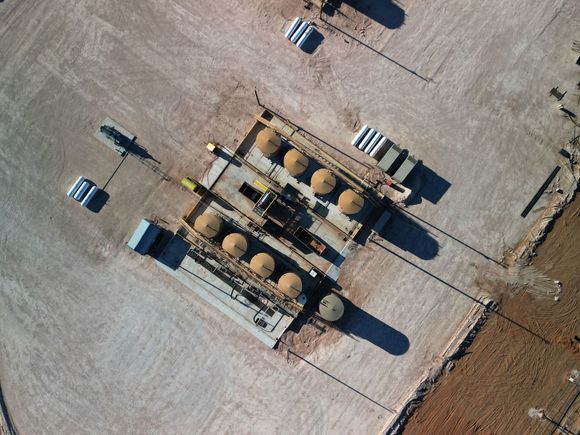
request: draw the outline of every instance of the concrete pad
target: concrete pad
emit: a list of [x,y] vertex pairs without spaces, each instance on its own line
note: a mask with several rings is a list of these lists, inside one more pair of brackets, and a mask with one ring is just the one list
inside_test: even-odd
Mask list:
[[[245,182],[251,186],[264,186],[268,189],[275,189],[280,187],[275,180],[256,170],[238,156],[231,157],[227,152],[223,156],[218,157],[212,164],[208,172],[210,175],[203,177],[208,180],[214,179],[211,191],[214,195],[227,203],[227,208],[219,204],[214,205],[221,209],[226,216],[237,221],[241,219],[249,223],[254,223],[261,227],[265,225],[268,216],[260,216],[255,209],[255,204],[239,190]],[[326,247],[324,252],[320,254],[312,250],[302,249],[299,253],[297,245],[287,236],[281,237],[273,244],[277,246],[283,244],[282,252],[289,251],[293,253],[290,257],[300,256],[320,270],[325,271],[341,262],[339,254],[348,242],[350,238],[341,229],[333,225],[333,221],[328,220],[326,216],[318,216],[309,208],[294,200],[292,205],[297,207],[293,215],[284,217],[295,219],[297,223],[322,241]],[[335,217],[334,221],[343,225],[348,225],[349,231],[360,228],[360,223],[342,214]],[[287,221],[284,225],[284,231],[288,231],[292,223]],[[266,231],[262,231],[264,237],[275,240],[275,238],[268,235]],[[304,191],[304,185],[295,185]],[[191,221],[195,217],[191,215],[187,218]],[[340,213],[335,206],[335,215]]]
[[267,316],[268,329],[255,326],[255,317],[261,313],[250,301],[243,301],[243,296],[238,296],[234,301],[231,296],[233,289],[211,273],[198,265],[193,259],[187,256],[176,271],[159,263],[157,264],[175,279],[180,281],[208,303],[226,315],[230,319],[270,348],[275,347],[280,337],[294,319],[290,316],[285,315],[280,312],[274,312],[272,316]]
[[127,138],[127,143],[130,143],[135,140],[135,136],[125,129],[119,124],[113,120],[107,117],[101,123],[95,132],[94,137],[100,142],[109,148],[118,153],[122,155],[127,151],[125,147],[119,146],[117,145],[104,134],[100,130],[100,126],[108,126],[113,127]]
[[285,148],[279,155],[274,158],[266,158],[253,143],[243,157],[247,161],[261,172],[277,183],[281,186],[291,185],[306,198],[313,209],[316,210],[316,205],[320,208],[324,208],[324,212],[316,212],[345,234],[350,236],[356,234],[360,228],[360,224],[366,218],[373,208],[369,202],[365,200],[365,205],[361,211],[352,217],[341,212],[338,206],[338,196],[348,187],[340,181],[330,194],[322,196],[317,196],[310,186],[310,178],[314,172],[323,167],[314,161],[310,161],[308,169],[299,177],[294,177],[284,168],[283,161],[283,154],[293,147]]

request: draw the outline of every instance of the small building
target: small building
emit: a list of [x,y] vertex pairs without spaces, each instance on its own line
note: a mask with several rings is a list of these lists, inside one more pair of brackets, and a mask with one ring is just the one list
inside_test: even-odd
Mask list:
[[150,252],[155,243],[162,232],[160,227],[156,226],[153,222],[147,219],[142,219],[129,241],[127,243],[128,246],[136,252],[142,255],[145,255]]
[[190,248],[190,244],[177,235],[173,234],[169,231],[158,226],[148,219],[142,219],[127,244],[132,249],[136,252],[142,255],[149,255],[159,262],[173,270],[177,269],[187,254]]

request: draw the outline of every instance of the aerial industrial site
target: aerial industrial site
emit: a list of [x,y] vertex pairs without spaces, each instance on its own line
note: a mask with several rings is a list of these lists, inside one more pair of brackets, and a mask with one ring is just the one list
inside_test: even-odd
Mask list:
[[525,434],[580,433],[580,207],[576,197],[580,176],[580,3],[572,0],[507,2],[357,0],[105,1],[52,2],[0,0],[0,342],[0,434]]

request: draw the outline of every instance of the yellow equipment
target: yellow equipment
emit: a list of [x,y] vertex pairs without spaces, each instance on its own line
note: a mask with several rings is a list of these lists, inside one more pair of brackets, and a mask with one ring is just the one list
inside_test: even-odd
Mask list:
[[186,177],[182,178],[181,183],[185,188],[192,192],[194,192],[198,191],[200,186],[194,180],[189,177]]

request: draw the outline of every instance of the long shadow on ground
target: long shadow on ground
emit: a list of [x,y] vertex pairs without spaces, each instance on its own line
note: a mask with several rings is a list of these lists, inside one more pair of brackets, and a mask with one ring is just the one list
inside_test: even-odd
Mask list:
[[439,244],[436,239],[432,237],[428,230],[416,221],[401,213],[394,213],[384,230],[380,235],[384,239],[401,249],[408,252],[421,259],[428,260],[435,258],[439,250]]
[[347,299],[342,299],[345,307],[345,312],[341,320],[338,321],[336,326],[343,332],[348,335],[360,338],[368,341],[392,355],[401,355],[407,352],[410,346],[410,342],[406,335],[388,325],[381,320],[355,305]]
[[402,27],[405,21],[405,12],[401,7],[391,0],[331,0],[324,9],[325,14],[332,16],[337,13],[343,2],[377,23],[389,29],[396,29]]
[[403,185],[413,191],[413,195],[406,201],[405,200],[406,205],[413,205],[421,203],[423,198],[433,204],[437,204],[451,186],[451,183],[433,171],[433,170],[419,162],[404,182]]

